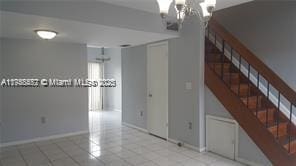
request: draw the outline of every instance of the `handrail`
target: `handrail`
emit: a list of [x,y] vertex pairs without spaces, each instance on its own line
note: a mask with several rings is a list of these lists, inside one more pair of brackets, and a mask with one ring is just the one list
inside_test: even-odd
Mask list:
[[[295,165],[296,159],[294,155],[289,155],[285,149],[274,139],[269,139],[274,137],[273,135],[267,131],[263,125],[262,125],[260,121],[255,118],[252,112],[250,112],[248,107],[237,97],[235,93],[232,93],[232,90],[228,88],[228,86],[218,76],[211,68],[208,64],[205,64],[205,82],[207,86],[214,94],[228,111],[232,116],[239,124],[248,134],[248,135],[256,144],[275,166],[288,166]],[[237,111],[241,109],[243,111]]]
[[275,88],[288,100],[294,105],[296,105],[296,92],[291,88],[274,72],[258,58],[235,37],[229,32],[219,23],[214,19],[212,18],[209,23],[209,25],[210,29],[214,31],[217,34],[241,56],[256,70]]

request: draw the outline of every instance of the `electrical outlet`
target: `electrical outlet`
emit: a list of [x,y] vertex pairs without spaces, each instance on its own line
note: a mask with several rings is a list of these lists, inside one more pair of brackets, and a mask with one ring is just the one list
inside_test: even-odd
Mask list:
[[192,122],[189,122],[188,125],[188,127],[191,131],[192,129]]
[[186,82],[185,85],[185,89],[188,90],[192,90],[192,83],[190,82]]
[[46,118],[45,117],[41,117],[41,123],[44,124],[46,123]]

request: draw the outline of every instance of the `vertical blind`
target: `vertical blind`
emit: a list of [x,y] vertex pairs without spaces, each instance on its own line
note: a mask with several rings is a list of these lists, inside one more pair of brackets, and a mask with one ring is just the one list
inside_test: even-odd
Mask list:
[[[89,110],[92,111],[97,111],[102,109],[102,92],[100,87],[90,87],[89,90]],[[102,68],[100,63],[88,63],[88,79],[95,80],[100,80],[102,77]]]

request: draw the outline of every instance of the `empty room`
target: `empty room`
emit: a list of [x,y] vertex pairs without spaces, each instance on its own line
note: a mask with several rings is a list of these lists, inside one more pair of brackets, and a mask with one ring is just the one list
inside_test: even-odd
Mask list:
[[295,63],[296,45],[296,2],[281,0],[270,1],[256,0],[0,0],[0,166],[246,166],[296,166],[296,79],[293,75],[296,71]]

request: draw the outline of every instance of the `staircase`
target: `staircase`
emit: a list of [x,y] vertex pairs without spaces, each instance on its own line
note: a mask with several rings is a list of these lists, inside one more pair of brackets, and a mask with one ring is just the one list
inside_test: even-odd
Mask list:
[[206,84],[224,106],[253,140],[274,165],[285,166],[296,166],[296,119],[293,119],[296,114],[296,93],[267,66],[250,51],[237,39],[225,29],[216,21],[213,18],[209,23],[206,33],[205,46],[205,80]]

